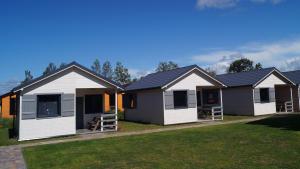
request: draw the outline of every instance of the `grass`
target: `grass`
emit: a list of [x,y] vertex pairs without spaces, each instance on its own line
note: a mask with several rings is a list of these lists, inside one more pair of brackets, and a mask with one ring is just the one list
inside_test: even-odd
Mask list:
[[[1,119],[0,117],[0,146],[4,146],[11,145],[29,143],[36,142],[53,140],[60,139],[66,139],[78,137],[76,135],[74,136],[69,136],[57,137],[45,139],[36,140],[19,142],[14,138],[9,138],[9,128],[12,128],[12,119]],[[172,125],[166,126],[151,124],[150,124],[131,122],[121,120],[120,122],[119,120],[119,132],[129,132],[146,130],[153,129],[163,128],[177,126],[179,125]],[[224,117],[224,121],[240,120],[241,119],[251,118],[253,117],[241,116],[229,116],[225,115]],[[178,124],[181,125],[189,125],[192,123],[188,123],[186,124]]]
[[10,138],[9,137],[9,129],[12,128],[12,119],[6,119],[0,118],[0,146],[10,145],[15,144],[17,144],[17,140]]
[[[179,124],[163,126],[163,125],[150,124],[142,123],[132,122],[124,121],[120,120],[122,121],[119,121],[119,131],[122,132],[126,132],[139,131],[153,129],[163,128],[167,128],[177,126],[181,126],[185,125],[187,126],[193,124],[202,124],[200,123],[193,123]],[[224,117],[224,121],[229,121],[240,120],[245,119],[252,118],[254,117],[248,116],[237,116],[225,115]]]
[[246,124],[242,123],[180,130],[134,136],[130,136],[89,141],[83,141],[52,145],[47,145],[25,148],[23,151],[28,167],[33,169],[38,168],[71,168],[75,169],[84,168],[170,168],[174,169],[179,168],[227,168],[231,169],[240,168],[247,169],[258,168],[262,169],[267,168],[273,169],[286,168],[298,168],[300,164],[300,114],[295,115],[282,115]]

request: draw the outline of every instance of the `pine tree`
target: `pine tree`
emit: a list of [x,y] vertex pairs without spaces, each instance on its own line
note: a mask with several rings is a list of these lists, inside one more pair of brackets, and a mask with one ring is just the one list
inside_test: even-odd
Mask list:
[[29,70],[25,70],[25,79],[21,82],[24,83],[33,79],[33,76],[32,76],[30,71]]
[[43,73],[43,75],[46,75],[51,73],[56,70],[57,70],[57,68],[55,64],[53,63],[49,63],[49,65],[48,65]]
[[114,74],[113,79],[117,82],[121,84],[126,84],[130,83],[131,79],[131,77],[128,71],[128,69],[123,66],[121,62],[117,62],[116,65],[114,72]]
[[113,77],[113,72],[112,67],[109,61],[107,61],[103,63],[102,70],[102,75],[107,78],[110,79],[114,78]]
[[94,73],[95,71],[95,73],[100,75],[101,74],[101,70],[100,61],[97,59],[96,58],[91,67],[91,68]]

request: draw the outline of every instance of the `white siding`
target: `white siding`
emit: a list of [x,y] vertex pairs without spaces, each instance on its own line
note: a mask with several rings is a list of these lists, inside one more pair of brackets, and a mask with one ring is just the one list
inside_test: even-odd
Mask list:
[[[204,75],[197,72],[192,72],[172,85],[167,88],[166,91],[177,90],[195,90],[196,92],[196,87],[199,86],[214,86],[214,84]],[[164,109],[164,124],[167,125],[172,124],[183,123],[196,122],[198,119],[197,108],[185,108],[183,109]]]
[[213,86],[215,85],[204,77],[201,76],[200,73],[196,73],[194,72],[174,84],[173,85],[168,87],[168,90],[174,90],[185,89],[189,89],[196,90],[196,86]]
[[[105,88],[109,85],[97,79],[92,76],[77,70],[78,69],[70,69],[55,76],[50,78],[43,81],[25,89],[22,93],[22,95],[29,94],[31,95],[36,94],[67,93],[74,94],[76,98],[76,88]],[[27,140],[45,138],[64,135],[76,134],[76,112],[74,112],[74,116],[68,117],[47,118],[41,119],[34,119],[22,120],[22,112],[20,112],[20,119],[19,136],[19,140]],[[22,102],[22,96],[19,101]],[[20,107],[20,111],[23,109]]]
[[258,88],[268,88],[273,87],[273,89],[275,85],[285,85],[286,83],[277,76],[273,74],[272,74],[269,76],[259,84],[255,87]]
[[[276,104],[275,102],[272,102],[268,103],[254,103],[254,115],[261,115],[272,114],[276,113]],[[275,88],[275,85],[285,85],[286,83],[284,81],[274,74],[272,74],[269,76],[254,88]],[[276,94],[276,91],[275,92]]]
[[50,82],[36,88],[26,93],[26,94],[45,93],[75,93],[75,89],[86,88],[106,88],[102,82],[102,84],[93,80],[89,79],[88,76],[84,76],[84,74],[81,74],[73,71],[58,78],[57,78]]

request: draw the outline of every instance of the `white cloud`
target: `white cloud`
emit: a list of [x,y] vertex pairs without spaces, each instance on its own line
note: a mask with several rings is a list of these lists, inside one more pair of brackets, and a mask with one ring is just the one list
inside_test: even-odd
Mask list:
[[238,1],[239,0],[198,0],[197,2],[197,6],[199,9],[212,8],[216,8],[221,9],[233,7],[237,5]]
[[[236,7],[241,1],[242,0],[197,0],[197,8],[202,9],[200,10],[208,8],[223,9]],[[280,3],[284,1],[282,0],[248,0],[248,1],[259,4],[265,3],[269,3],[275,5],[279,4]]]
[[275,5],[280,3],[284,1],[282,0],[251,0],[252,2],[259,3],[270,3]]
[[280,68],[289,67],[292,69],[299,68],[295,65],[300,61],[300,39],[296,39],[298,40],[281,41],[269,43],[253,43],[242,46],[239,46],[233,49],[227,50],[217,50],[199,55],[192,56],[192,61],[205,66],[210,66],[216,69],[218,73],[222,73],[226,70],[226,66],[228,67],[229,63],[238,58],[245,57],[250,59],[257,63],[257,62],[261,62],[264,67],[272,66],[276,66]]
[[4,94],[8,92],[13,88],[20,84],[20,83],[19,81],[15,79],[12,79],[4,82],[0,82],[0,95]]
[[296,56],[298,57],[294,57],[286,60],[279,69],[283,71],[299,70],[300,70],[300,56]]
[[129,69],[129,72],[133,79],[134,78],[139,78],[144,76],[150,73],[152,73],[155,71],[153,70],[145,70],[133,69]]

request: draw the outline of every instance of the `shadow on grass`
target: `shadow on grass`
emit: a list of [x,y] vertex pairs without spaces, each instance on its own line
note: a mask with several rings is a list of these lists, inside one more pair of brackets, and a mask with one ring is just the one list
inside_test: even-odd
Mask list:
[[300,114],[288,114],[284,115],[275,115],[271,117],[264,119],[252,122],[247,123],[247,124],[256,125],[264,125],[270,127],[278,128],[286,130],[300,131]]

